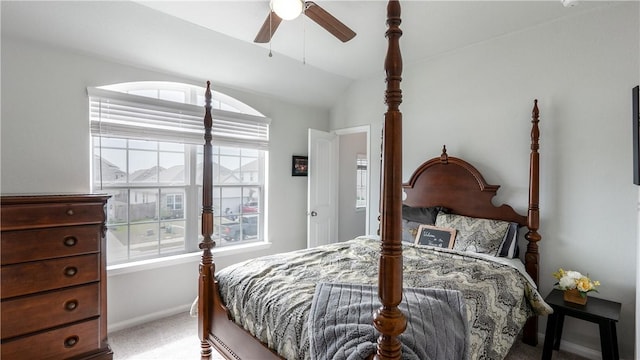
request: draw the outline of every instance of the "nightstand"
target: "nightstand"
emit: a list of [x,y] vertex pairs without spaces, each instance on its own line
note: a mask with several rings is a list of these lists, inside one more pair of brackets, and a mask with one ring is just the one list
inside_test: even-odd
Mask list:
[[607,360],[611,359],[618,360],[619,356],[617,340],[616,323],[619,319],[621,307],[620,303],[593,297],[589,297],[586,305],[580,305],[569,303],[564,301],[562,291],[555,289],[544,299],[553,308],[554,313],[548,316],[542,359],[547,360],[551,359],[552,350],[559,350],[562,333],[563,324],[565,316],[569,316],[579,319],[599,324],[602,355],[602,360]]

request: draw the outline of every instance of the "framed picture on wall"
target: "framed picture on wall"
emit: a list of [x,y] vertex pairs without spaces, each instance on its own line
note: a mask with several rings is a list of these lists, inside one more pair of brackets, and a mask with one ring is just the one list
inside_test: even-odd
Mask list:
[[640,86],[637,86],[632,89],[632,118],[633,154],[633,183],[640,186],[640,108]]
[[292,176],[307,176],[308,174],[308,157],[306,156],[301,156],[293,155],[292,158]]

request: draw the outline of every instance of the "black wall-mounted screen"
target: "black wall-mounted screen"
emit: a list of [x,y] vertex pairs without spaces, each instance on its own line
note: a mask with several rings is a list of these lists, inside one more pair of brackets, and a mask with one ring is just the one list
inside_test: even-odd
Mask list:
[[640,111],[639,107],[640,99],[640,86],[637,86],[632,89],[632,121],[633,143],[633,181],[635,185],[640,185],[640,126]]

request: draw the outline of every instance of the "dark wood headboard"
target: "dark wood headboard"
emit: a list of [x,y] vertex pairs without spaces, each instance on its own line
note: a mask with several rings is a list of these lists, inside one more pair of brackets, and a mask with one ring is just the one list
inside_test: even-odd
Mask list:
[[423,163],[412,175],[407,183],[402,185],[407,196],[403,204],[415,207],[423,207],[442,206],[449,209],[456,214],[472,217],[485,218],[515,222],[522,226],[527,226],[527,217],[519,214],[509,205],[494,206],[492,200],[500,186],[487,184],[480,172],[472,165],[462,159],[448,156],[446,147],[443,147],[442,155],[438,158],[431,159]]

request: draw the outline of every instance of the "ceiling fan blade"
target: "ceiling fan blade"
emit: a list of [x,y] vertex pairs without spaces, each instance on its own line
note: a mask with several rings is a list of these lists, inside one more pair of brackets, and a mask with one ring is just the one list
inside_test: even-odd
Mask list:
[[346,42],[355,37],[356,33],[325,10],[312,1],[306,1],[305,4],[306,9],[305,14],[312,20],[328,31],[333,35],[343,42]]
[[282,21],[282,19],[271,10],[266,19],[254,40],[255,43],[268,43],[271,39],[276,30]]

